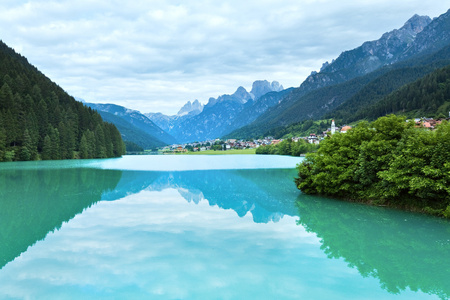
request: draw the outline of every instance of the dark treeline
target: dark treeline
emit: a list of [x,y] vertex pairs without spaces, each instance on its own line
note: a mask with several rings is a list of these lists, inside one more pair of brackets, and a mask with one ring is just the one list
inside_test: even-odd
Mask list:
[[445,122],[433,131],[427,129],[415,127],[413,122],[405,122],[405,118],[392,115],[378,118],[374,123],[360,122],[356,127],[344,134],[337,133],[321,142],[319,150],[315,153],[309,154],[303,162],[298,165],[299,176],[296,180],[297,187],[305,193],[324,195],[359,201],[423,211],[428,213],[450,217],[450,144],[450,124]]
[[294,142],[291,138],[289,138],[279,143],[274,145],[269,145],[261,146],[256,149],[256,154],[265,154],[278,155],[282,155],[301,156],[299,155],[315,151],[318,149],[318,145],[311,144],[304,140],[299,140],[298,142]]
[[144,149],[140,146],[133,142],[129,141],[124,141],[126,147],[126,151],[129,152],[144,152]]
[[434,117],[447,117],[450,109],[450,65],[432,73],[412,83],[405,86],[386,97],[380,101],[370,106],[365,107],[359,110],[353,117],[354,120],[365,119],[373,120],[381,116],[391,113],[401,113],[413,117],[427,116]]
[[288,126],[283,127],[279,127],[269,130],[264,136],[272,136],[276,138],[307,136],[312,133],[317,134],[321,134],[325,131],[331,127],[331,119],[325,120],[319,120],[315,121],[310,119],[295,123]]
[[116,157],[124,154],[125,147],[119,132],[114,125],[104,122],[98,113],[78,102],[34,67],[28,63],[26,59],[0,41],[0,161],[37,160],[84,158],[97,158]]

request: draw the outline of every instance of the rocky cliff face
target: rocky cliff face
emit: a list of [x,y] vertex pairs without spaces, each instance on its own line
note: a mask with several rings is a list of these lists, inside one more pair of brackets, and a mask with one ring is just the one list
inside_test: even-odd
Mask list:
[[406,59],[414,55],[426,54],[437,50],[449,44],[450,40],[450,10],[437,18],[433,19],[431,23],[424,27],[422,31],[418,32],[413,42],[409,47],[400,57],[401,60]]
[[[421,16],[415,15],[406,22],[403,27],[383,34],[381,38],[375,41],[366,42],[359,47],[352,50],[343,52],[338,58],[331,63],[326,62],[319,73],[314,72],[301,84],[300,88],[307,92],[319,88],[343,82],[359,76],[367,74],[385,65],[390,64],[407,58],[416,53],[404,54],[412,47],[414,47],[416,40],[420,33],[424,31],[432,21],[428,16]],[[424,45],[430,43],[421,42],[422,46],[429,47]]]
[[191,103],[189,100],[182,108],[181,108],[177,114],[177,116],[183,116],[188,114],[195,115],[196,115],[202,112],[203,110],[203,106],[197,99]]
[[282,90],[283,90],[283,86],[278,83],[277,81],[272,81],[274,82],[270,83],[266,80],[258,80],[260,81],[255,81],[252,86],[252,89],[250,93],[254,97],[252,98],[257,99],[266,94],[273,91],[278,92]]

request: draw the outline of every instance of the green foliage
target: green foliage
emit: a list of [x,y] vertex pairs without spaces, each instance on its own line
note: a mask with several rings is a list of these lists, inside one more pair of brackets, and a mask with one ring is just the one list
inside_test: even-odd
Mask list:
[[256,149],[256,154],[262,154],[283,155],[300,156],[300,154],[304,154],[310,152],[316,151],[319,146],[311,144],[304,140],[299,140],[298,142],[294,142],[289,138],[277,144],[273,145],[265,145],[260,147]]
[[308,136],[313,133],[316,134],[321,134],[329,128],[331,127],[331,119],[325,120],[320,120],[314,121],[310,119],[300,122],[294,123],[288,126],[274,128],[265,133],[265,136],[272,136],[276,138],[286,138],[298,136]]
[[142,147],[133,142],[129,141],[124,141],[125,143],[127,153],[128,152],[142,152],[145,150]]
[[[26,59],[15,52],[0,41],[0,161],[50,159],[73,159],[76,152],[84,152],[82,158],[97,158],[121,156],[126,151],[120,134],[114,126],[104,122],[98,113],[76,101],[63,90],[28,63]],[[81,140],[89,132],[95,132],[95,136],[85,140],[85,144],[81,145]],[[80,146],[86,148],[81,151]],[[90,151],[85,151],[88,147]]]
[[366,102],[366,105],[354,105],[349,102],[334,114],[346,121],[351,121],[363,119],[372,119],[391,113],[399,113],[404,114],[410,117],[435,116],[447,117],[450,110],[450,66],[440,69],[412,83],[406,85],[385,97],[374,103]]
[[450,154],[448,150],[450,146],[450,124],[444,122],[434,131],[413,127],[412,122],[406,123],[404,117],[389,115],[378,119],[372,123],[361,122],[356,127],[344,134],[338,133],[325,139],[322,143],[317,153],[309,154],[303,162],[297,166],[299,175],[296,179],[297,187],[305,193],[320,194],[361,201],[370,201],[376,203],[421,210],[425,212],[442,215],[448,215],[446,210],[450,203]]
[[215,144],[211,146],[211,150],[218,151],[222,150],[223,149],[223,145],[219,144]]

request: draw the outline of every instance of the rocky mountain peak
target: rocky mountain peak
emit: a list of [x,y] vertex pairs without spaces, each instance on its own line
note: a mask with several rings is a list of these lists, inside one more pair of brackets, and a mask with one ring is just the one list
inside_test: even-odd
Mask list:
[[431,23],[431,18],[427,16],[420,16],[416,14],[408,20],[400,30],[404,30],[408,31],[413,32],[416,34],[422,31],[427,25]]
[[271,84],[272,91],[274,91],[278,92],[284,90],[284,87],[277,81],[273,81]]
[[194,114],[198,114],[202,112],[203,108],[203,106],[197,99],[192,103],[189,101],[181,108],[177,114],[177,116],[181,116],[186,115],[190,113]]
[[242,102],[245,103],[253,98],[251,94],[247,92],[247,91],[244,87],[240,86],[232,96],[239,99],[242,99]]
[[419,53],[423,53],[433,51],[445,46],[450,42],[450,9],[447,12],[432,20],[428,25],[424,27],[422,31],[418,32],[413,44],[409,48],[401,57],[403,59]]
[[[379,40],[375,42],[378,47],[383,44],[388,44],[393,42],[391,41],[396,39],[398,47],[402,42],[408,45],[413,42],[418,33],[422,32],[426,26],[428,26],[432,21],[430,17],[426,16],[420,16],[416,14],[407,21],[400,29],[396,29],[392,31],[385,33]],[[364,44],[375,43],[373,42],[368,42]],[[391,48],[394,45],[390,45]]]
[[369,73],[385,65],[397,62],[411,55],[411,53],[405,55],[406,52],[419,52],[418,50],[408,51],[411,47],[415,48],[415,44],[425,45],[428,42],[417,43],[417,38],[425,32],[432,25],[433,21],[429,16],[420,16],[416,14],[409,19],[402,27],[383,34],[380,39],[363,43],[360,47],[344,52],[336,59],[329,63],[324,63],[319,72],[314,72],[302,83],[301,87],[305,92],[341,82]]
[[257,99],[262,96],[269,92],[276,91],[280,91],[284,89],[282,85],[278,84],[280,83],[276,81],[274,81],[270,83],[266,80],[258,80],[253,83],[251,92],[249,92],[253,95],[255,99]]
[[213,97],[210,97],[206,105],[206,106],[211,107],[215,105],[218,101],[219,100]]

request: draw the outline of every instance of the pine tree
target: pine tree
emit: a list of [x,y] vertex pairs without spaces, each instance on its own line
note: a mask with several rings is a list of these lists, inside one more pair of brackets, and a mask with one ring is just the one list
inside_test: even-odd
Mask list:
[[86,134],[83,134],[83,135],[80,142],[80,146],[79,150],[80,154],[79,154],[81,159],[85,159],[89,158],[89,153],[88,144],[86,136]]
[[52,142],[50,137],[48,136],[50,135],[46,135],[43,142],[43,147],[41,156],[42,160],[48,160],[52,159]]
[[96,146],[96,150],[95,157],[98,158],[106,158],[106,154],[105,137],[103,129],[100,123],[96,127],[95,132]]
[[60,151],[60,139],[58,129],[54,128],[50,136],[51,142],[51,159],[53,160],[57,160],[61,158]]
[[[1,126],[1,121],[0,124],[0,162],[4,161],[5,160],[6,144],[6,134],[4,130]],[[1,111],[0,113],[0,121],[1,119]]]
[[[75,151],[82,151],[82,157],[109,157],[123,155],[123,141],[115,126],[105,123],[98,113],[78,102],[27,62],[25,58],[17,54],[0,41],[0,161],[23,160],[47,159],[67,159],[74,158]],[[83,144],[81,141],[84,135]]]
[[31,138],[27,129],[25,129],[23,140],[23,144],[20,151],[20,160],[25,161],[27,161],[31,159],[32,157],[32,143]]

